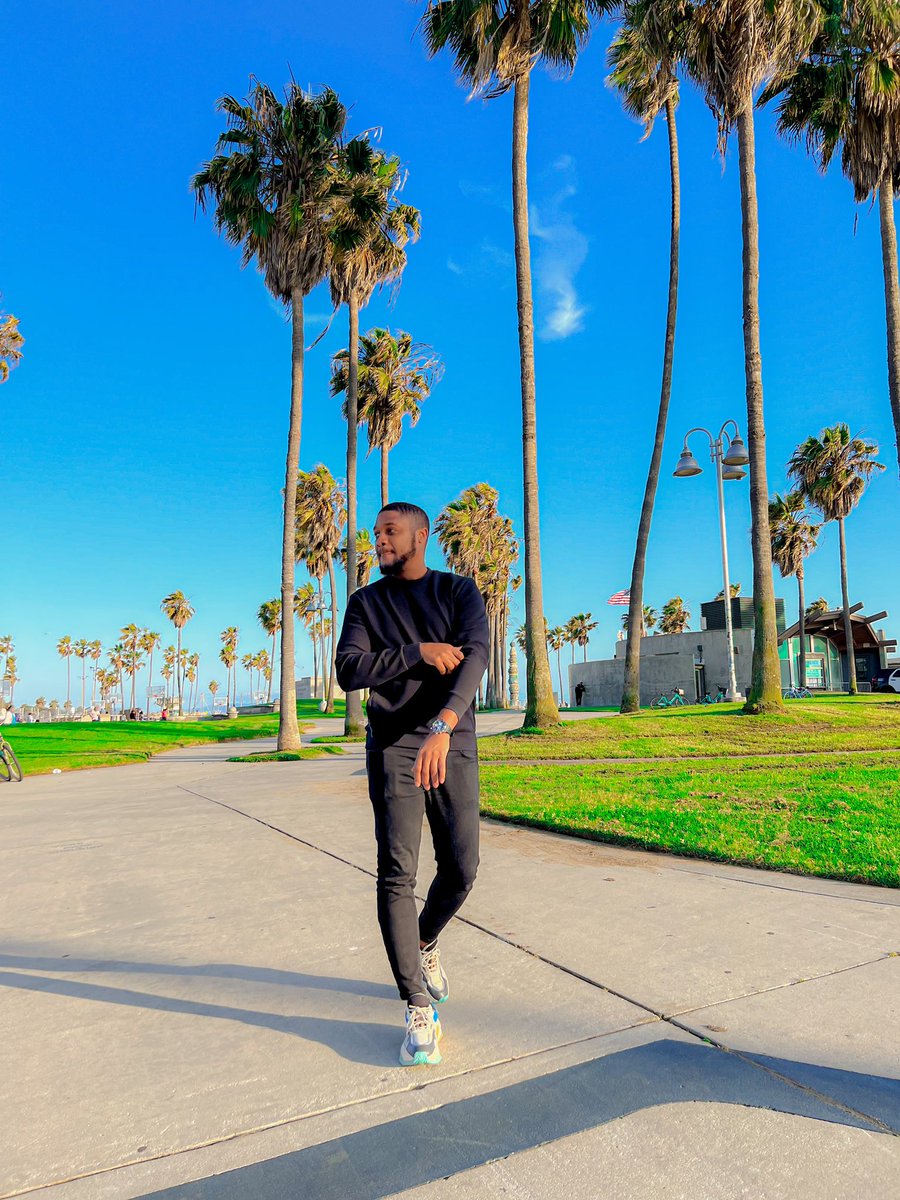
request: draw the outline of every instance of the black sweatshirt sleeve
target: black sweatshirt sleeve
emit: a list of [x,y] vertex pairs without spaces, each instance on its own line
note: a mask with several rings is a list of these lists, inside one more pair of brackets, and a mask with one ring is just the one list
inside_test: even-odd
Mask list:
[[465,655],[463,663],[453,672],[446,699],[442,707],[449,708],[460,718],[473,702],[480,682],[488,665],[489,649],[489,631],[484,603],[473,579],[460,578],[455,602],[458,607],[454,615],[452,643],[461,647]]
[[336,673],[339,684],[345,692],[377,687],[406,674],[421,661],[421,648],[417,643],[376,651],[372,650],[371,640],[359,599],[355,593],[349,600],[336,653]]

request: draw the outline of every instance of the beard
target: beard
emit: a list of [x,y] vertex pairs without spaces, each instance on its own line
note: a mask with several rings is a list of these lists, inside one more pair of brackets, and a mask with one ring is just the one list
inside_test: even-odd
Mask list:
[[415,543],[413,542],[408,550],[404,554],[399,554],[390,562],[383,562],[379,560],[379,570],[382,576],[389,577],[397,577],[402,573],[404,566],[415,556]]

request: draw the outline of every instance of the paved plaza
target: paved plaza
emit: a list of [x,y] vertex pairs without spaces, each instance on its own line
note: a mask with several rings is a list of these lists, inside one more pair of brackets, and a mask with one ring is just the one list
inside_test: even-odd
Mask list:
[[[564,1200],[896,1199],[900,1172],[900,892],[631,851],[485,821],[480,881],[441,941],[453,993],[444,1007],[443,1065],[405,1070],[396,1065],[403,1020],[374,916],[374,849],[361,746],[317,762],[228,764],[233,744],[175,750],[147,764],[38,777],[0,789],[2,934],[0,948],[0,1197],[24,1195],[62,1200],[151,1197],[185,1200],[413,1200]],[[431,858],[423,852],[420,892],[430,879]],[[481,731],[499,729],[506,718],[487,718]]]

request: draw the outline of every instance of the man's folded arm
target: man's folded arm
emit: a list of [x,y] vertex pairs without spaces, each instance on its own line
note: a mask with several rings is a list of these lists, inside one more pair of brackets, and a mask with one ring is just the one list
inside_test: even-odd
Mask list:
[[444,705],[460,718],[472,703],[489,662],[489,629],[483,600],[473,579],[465,579],[461,584],[461,593],[457,599],[459,610],[455,616],[452,643],[461,647],[465,656],[463,662],[453,673]]
[[377,651],[372,650],[370,634],[365,622],[361,605],[355,594],[349,601],[336,653],[336,675],[342,690],[346,692],[376,687],[406,674],[421,661],[421,649],[418,642]]

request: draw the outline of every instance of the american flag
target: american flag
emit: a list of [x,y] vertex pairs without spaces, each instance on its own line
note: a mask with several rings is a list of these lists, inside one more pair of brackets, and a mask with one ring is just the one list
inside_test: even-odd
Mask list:
[[630,602],[630,589],[625,589],[627,590],[620,591],[611,596],[608,601],[608,605],[629,606]]

